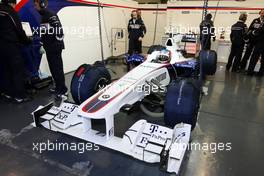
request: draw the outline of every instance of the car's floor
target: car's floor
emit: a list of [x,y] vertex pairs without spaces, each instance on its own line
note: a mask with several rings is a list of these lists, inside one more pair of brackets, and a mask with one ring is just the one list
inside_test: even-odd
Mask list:
[[[215,77],[208,78],[212,81],[207,83],[209,87],[209,94],[203,98],[201,110],[198,125],[192,135],[192,143],[206,143],[211,144],[211,151],[206,149],[189,151],[183,164],[181,174],[191,176],[222,175],[263,175],[264,151],[264,85],[263,80],[234,73],[226,73],[220,63]],[[47,88],[38,92],[34,99],[34,101],[20,105],[11,104],[0,100],[0,176],[44,176],[48,175],[52,176],[83,175],[109,176],[124,175],[146,176],[167,175],[166,173],[159,171],[158,166],[141,162],[117,152],[101,147],[99,151],[87,151],[82,154],[72,151],[46,151],[41,154],[33,150],[33,144],[40,142],[65,142],[69,143],[76,142],[82,143],[83,141],[61,134],[48,131],[43,129],[33,128],[29,125],[32,121],[30,113],[40,105],[44,105],[53,100]],[[131,125],[136,121],[143,118],[155,123],[162,124],[164,120],[149,118],[139,111],[136,111],[131,114],[120,113],[116,115],[116,133],[120,136]],[[215,143],[231,143],[232,147],[231,151],[218,151],[213,154]],[[120,63],[114,63],[108,66],[117,72],[116,78],[123,74],[125,70],[125,66]],[[69,86],[72,74],[67,74],[67,82]]]

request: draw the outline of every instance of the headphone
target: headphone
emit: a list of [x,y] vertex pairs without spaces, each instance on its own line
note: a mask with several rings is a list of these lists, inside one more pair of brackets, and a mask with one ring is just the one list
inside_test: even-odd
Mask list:
[[41,9],[44,9],[46,6],[46,0],[39,0],[39,5]]

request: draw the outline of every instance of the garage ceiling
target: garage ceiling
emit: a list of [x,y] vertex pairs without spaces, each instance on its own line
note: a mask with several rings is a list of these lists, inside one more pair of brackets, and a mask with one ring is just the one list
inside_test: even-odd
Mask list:
[[[134,0],[136,1],[143,4],[146,3],[152,4],[155,3],[165,3],[169,0]],[[180,1],[204,1],[202,0],[177,0]],[[245,0],[232,0],[235,1],[247,1]],[[211,1],[219,1],[217,0],[208,0]],[[229,0],[220,0],[223,1],[231,1]]]
[[[155,3],[165,3],[168,1],[166,0],[134,0],[136,1],[143,4],[146,3],[152,4]],[[164,2],[161,2],[162,1]]]

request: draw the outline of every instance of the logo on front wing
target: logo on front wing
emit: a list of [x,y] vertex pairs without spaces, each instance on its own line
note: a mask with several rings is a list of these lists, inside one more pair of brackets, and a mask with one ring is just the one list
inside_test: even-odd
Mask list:
[[103,95],[102,98],[105,99],[109,99],[110,97],[110,95],[106,94],[107,95]]
[[150,133],[154,133],[158,131],[159,126],[157,125],[151,125],[150,129]]

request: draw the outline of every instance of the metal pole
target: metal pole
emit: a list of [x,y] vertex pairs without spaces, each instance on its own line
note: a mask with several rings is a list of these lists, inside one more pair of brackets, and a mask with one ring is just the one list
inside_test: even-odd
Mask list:
[[210,0],[204,0],[204,3],[202,15],[202,20],[204,20],[206,15],[207,15],[208,11],[208,1]]
[[157,5],[156,13],[155,20],[155,24],[154,31],[153,44],[154,46],[155,43],[157,30],[157,26],[158,16],[158,3]]
[[101,57],[103,63],[104,61],[104,57],[103,46],[102,31],[101,16],[101,5],[100,0],[97,0],[98,4],[98,15],[99,29],[100,44],[101,53]]

